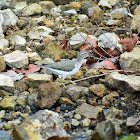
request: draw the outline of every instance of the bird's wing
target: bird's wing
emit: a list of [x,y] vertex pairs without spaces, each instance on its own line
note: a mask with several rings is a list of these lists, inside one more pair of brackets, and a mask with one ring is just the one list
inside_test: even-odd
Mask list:
[[45,65],[42,65],[38,67],[45,68],[47,69],[47,67],[60,70],[71,71],[75,68],[75,64],[76,60],[72,60],[68,61],[63,61],[49,64]]

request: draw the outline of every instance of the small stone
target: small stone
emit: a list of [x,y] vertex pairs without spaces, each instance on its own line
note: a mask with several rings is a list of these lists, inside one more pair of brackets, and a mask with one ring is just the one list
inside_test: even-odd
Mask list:
[[102,84],[93,84],[95,85],[92,85],[89,87],[89,91],[95,94],[100,97],[103,97],[105,93],[106,89],[106,87]]
[[10,91],[14,91],[14,84],[13,80],[9,77],[2,74],[0,74],[0,87],[2,87],[6,90]]
[[86,127],[90,126],[91,120],[87,118],[85,118],[82,122],[84,127]]
[[8,97],[5,97],[4,99],[0,101],[0,107],[4,108],[5,109],[15,109],[16,104],[15,100],[12,99]]
[[75,9],[69,9],[71,10],[64,11],[63,14],[65,16],[76,15],[77,13]]
[[2,130],[0,130],[0,139],[3,140],[11,140],[12,139],[8,131]]
[[39,4],[35,3],[32,4],[26,7],[22,10],[22,14],[29,15],[41,14],[41,6]]
[[38,95],[36,103],[36,105],[40,107],[41,108],[51,108],[56,102],[60,97],[62,94],[62,89],[59,85],[50,83],[43,83],[45,84],[41,84],[38,89]]
[[3,118],[4,114],[5,116],[6,111],[5,110],[1,110],[0,113],[0,119]]
[[[20,95],[16,101],[18,105],[25,107],[26,103],[26,101],[27,95]],[[23,94],[23,93],[22,92],[22,94]]]
[[61,59],[59,55],[57,54],[54,59],[55,62],[60,61],[61,61]]
[[[70,38],[70,41],[69,41],[70,45],[73,49],[78,49],[81,45],[85,43],[85,39],[87,38],[87,35],[84,33],[81,32],[80,33],[77,33]],[[83,35],[81,36],[81,35]],[[84,36],[82,37],[82,36]],[[84,38],[83,38],[84,37]]]
[[71,99],[72,101],[76,101],[78,99],[82,96],[87,94],[88,92],[88,88],[87,87],[77,86],[73,85],[75,86],[68,86],[65,90],[65,95],[66,97]]
[[115,130],[114,126],[110,120],[105,120],[107,121],[104,121],[100,123],[96,126],[95,131],[93,135],[93,138],[96,140],[111,140],[115,139]]
[[76,120],[80,120],[82,118],[80,114],[75,114],[74,117]]
[[61,104],[73,104],[73,102],[69,99],[65,97],[61,97],[58,102]]
[[24,38],[18,35],[14,36],[13,36],[10,38],[11,42],[9,42],[13,45],[25,45],[26,41]]
[[83,103],[83,104],[75,109],[75,113],[79,114],[87,118],[96,119],[97,119],[98,115],[100,112],[100,107],[98,106],[93,106],[86,103]]
[[80,123],[78,123],[80,122],[75,119],[72,119],[71,124],[73,126],[79,126]]
[[9,121],[3,125],[4,129],[7,130],[11,129],[20,124],[22,122],[18,119],[14,119],[16,120]]
[[9,45],[9,41],[4,38],[1,38],[0,41],[0,51],[3,51],[5,48],[6,47]]
[[27,54],[26,54],[21,51],[17,50],[18,51],[12,51],[14,52],[4,55],[3,57],[8,66],[12,67],[13,68],[22,68],[28,65],[29,61],[28,63],[28,59]]

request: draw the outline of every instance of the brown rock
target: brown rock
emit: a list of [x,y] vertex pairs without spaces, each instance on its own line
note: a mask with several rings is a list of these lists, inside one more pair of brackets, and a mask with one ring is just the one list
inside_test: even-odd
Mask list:
[[36,105],[40,107],[41,108],[50,108],[54,105],[61,95],[62,93],[62,88],[58,85],[50,83],[43,83],[45,84],[41,84],[38,89],[38,96],[37,98]]
[[100,114],[100,110],[99,106],[95,106],[97,107],[87,104],[88,103],[83,103],[82,105],[77,108],[76,107],[75,113],[79,114],[87,118],[96,119],[97,119],[99,112]]
[[105,95],[106,87],[102,84],[93,84],[95,85],[91,85],[89,88],[89,92],[90,91],[100,97],[103,97],[104,93]]
[[4,60],[2,56],[0,56],[0,72],[5,69],[6,65]]

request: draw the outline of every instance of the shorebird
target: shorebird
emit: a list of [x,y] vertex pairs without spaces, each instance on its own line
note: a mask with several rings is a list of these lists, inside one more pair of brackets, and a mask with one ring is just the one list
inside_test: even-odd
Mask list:
[[88,55],[88,52],[84,51],[80,51],[77,57],[78,58],[74,60],[62,61],[53,63],[45,65],[41,65],[39,66],[38,64],[39,67],[44,68],[50,70],[53,74],[57,75],[64,80],[67,76],[71,76],[75,74],[80,68],[83,63],[83,60],[90,55]]

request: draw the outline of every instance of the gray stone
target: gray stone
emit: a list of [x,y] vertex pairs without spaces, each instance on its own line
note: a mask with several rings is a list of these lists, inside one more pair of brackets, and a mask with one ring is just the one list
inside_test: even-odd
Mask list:
[[1,130],[0,131],[0,140],[12,140],[12,139],[9,133],[7,132],[9,131]]
[[8,26],[13,25],[13,26],[17,23],[18,19],[18,18],[10,9],[6,9],[4,10],[0,10],[0,15],[1,13],[3,17],[3,21],[2,26]]
[[130,52],[123,52],[125,53],[121,54],[120,59],[120,65],[123,70],[140,69],[140,47],[136,47]]
[[66,88],[64,96],[66,96],[66,97],[71,99],[72,101],[76,101],[78,99],[82,96],[87,94],[89,90],[88,89],[87,87],[77,86],[70,86]]
[[61,124],[62,124],[59,118],[59,117],[58,113],[52,112],[54,111],[45,110],[41,110],[37,112],[33,115],[26,118],[23,123],[16,127],[15,130],[14,136],[15,140],[31,139],[39,140],[40,139],[62,139],[69,140],[69,135],[66,133]]
[[128,11],[127,8],[123,7],[121,8],[119,8],[111,10],[110,13],[111,14],[113,19],[121,19],[128,15]]
[[95,131],[93,135],[94,140],[114,140],[115,138],[115,130],[114,126],[110,120],[105,120],[107,121],[104,121],[100,123],[96,126]]
[[28,63],[28,59],[27,54],[21,51],[17,50],[18,51],[12,51],[14,52],[4,55],[3,57],[8,66],[12,67],[13,68],[22,68],[28,65],[29,61]]
[[41,9],[42,9],[40,5],[36,3],[34,3],[26,7],[22,10],[22,14],[29,15],[41,14]]
[[96,119],[97,119],[98,115],[100,112],[100,107],[98,106],[93,106],[86,103],[83,103],[83,104],[75,109],[75,113],[79,114],[87,118]]
[[116,49],[115,48],[116,45],[121,51],[122,49],[122,45],[117,42],[120,40],[118,36],[114,33],[105,33],[101,35],[98,37],[98,45],[104,48],[110,48],[112,50]]
[[106,76],[106,84],[110,87],[115,89],[119,89],[123,91],[128,93],[132,93],[136,91],[140,91],[140,76],[129,75],[119,74],[118,72],[114,72],[112,73],[108,76]]

